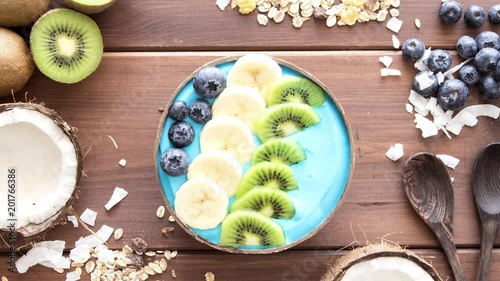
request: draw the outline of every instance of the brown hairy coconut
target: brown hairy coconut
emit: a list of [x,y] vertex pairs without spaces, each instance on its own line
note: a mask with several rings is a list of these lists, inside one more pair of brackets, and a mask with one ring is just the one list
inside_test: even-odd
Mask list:
[[30,1],[22,0],[0,0],[0,26],[21,26],[30,24],[37,20],[44,12],[48,10],[51,0],[28,0]]
[[16,92],[23,88],[26,83],[32,75],[34,68],[34,62],[29,49],[26,43],[21,36],[9,29],[0,27],[0,97],[2,96],[11,95],[12,92]]
[[329,268],[320,281],[336,281],[345,280],[354,281],[358,280],[389,281],[442,281],[433,266],[406,249],[401,248],[397,246],[382,243],[380,244],[372,244],[352,250],[350,253],[329,265]]
[[67,124],[57,113],[41,105],[30,103],[9,103],[0,105],[0,169],[0,178],[3,183],[0,193],[0,205],[4,210],[0,215],[0,232],[7,231],[14,231],[20,234],[28,240],[32,240],[43,235],[46,231],[59,223],[70,207],[77,193],[77,186],[81,176],[83,167],[81,148],[76,135],[76,129]]

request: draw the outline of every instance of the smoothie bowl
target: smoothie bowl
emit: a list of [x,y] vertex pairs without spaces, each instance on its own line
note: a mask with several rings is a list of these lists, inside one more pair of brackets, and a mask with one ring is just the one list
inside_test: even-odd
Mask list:
[[260,54],[249,54],[241,57],[227,57],[213,61],[199,68],[179,86],[161,118],[156,142],[155,159],[158,180],[167,208],[181,227],[197,240],[216,249],[233,253],[263,254],[283,251],[311,237],[325,225],[340,206],[354,168],[354,154],[350,130],[342,108],[333,95],[321,82],[307,72],[286,61]]

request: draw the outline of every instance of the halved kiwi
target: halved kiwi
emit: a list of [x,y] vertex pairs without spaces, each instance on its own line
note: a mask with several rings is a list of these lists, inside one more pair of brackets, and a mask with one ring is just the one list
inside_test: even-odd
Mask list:
[[253,154],[252,161],[253,165],[257,164],[261,162],[267,162],[278,163],[288,165],[296,164],[306,159],[307,157],[304,151],[298,142],[294,140],[288,139],[273,139],[266,142],[258,147]]
[[86,14],[91,14],[100,13],[114,4],[115,0],[64,0],[64,2],[68,7],[76,10]]
[[236,198],[240,198],[252,188],[271,188],[283,190],[293,190],[298,188],[296,180],[290,167],[288,165],[266,162],[262,162],[249,168],[244,174],[241,179],[236,192]]
[[293,76],[284,76],[271,84],[267,90],[266,103],[268,106],[276,104],[291,102],[307,104],[311,106],[318,106],[323,104],[326,99],[323,89],[316,84],[305,78]]
[[96,70],[101,60],[103,49],[103,43],[100,31],[96,23],[89,17],[81,13],[68,9],[54,9],[43,15],[34,25],[30,37],[31,50],[36,64],[40,71],[53,80],[63,83],[75,83],[84,79]]
[[319,122],[320,118],[316,113],[312,107],[306,104],[294,103],[286,103],[282,104],[274,105],[268,108],[265,113],[256,120],[255,125],[255,130],[259,138],[263,143],[270,139],[284,137],[288,136]]
[[285,244],[285,235],[282,227],[271,219],[259,213],[254,211],[241,210],[228,214],[222,223],[221,228],[220,245],[232,247],[245,246],[281,246]]
[[232,204],[231,208],[231,212],[244,209],[256,211],[268,217],[279,219],[291,219],[295,213],[295,209],[291,198],[285,192],[278,189],[264,188],[253,188]]

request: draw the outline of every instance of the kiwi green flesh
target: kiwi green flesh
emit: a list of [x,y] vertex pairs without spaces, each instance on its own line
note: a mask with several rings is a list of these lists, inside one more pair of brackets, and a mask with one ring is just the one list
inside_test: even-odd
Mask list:
[[262,162],[253,166],[252,166],[245,172],[240,181],[235,195],[237,199],[240,198],[251,189],[259,187],[264,188],[270,188],[288,191],[289,190],[293,190],[298,188],[297,183],[291,168],[287,165],[267,162]]
[[241,210],[228,214],[222,223],[221,228],[220,244],[223,246],[235,247],[242,246],[281,246],[285,244],[285,236],[282,227],[271,219],[255,211]]
[[266,103],[268,106],[276,104],[280,104],[290,102],[302,103],[314,106],[321,106],[326,100],[324,92],[318,85],[305,78],[292,76],[284,76],[284,77],[276,81],[268,88],[266,98]]
[[40,71],[53,80],[63,83],[75,83],[84,79],[96,70],[101,60],[103,49],[102,37],[99,28],[92,19],[87,16],[75,11],[67,9],[56,9],[46,14],[34,25],[31,35],[31,48],[35,62]]
[[297,141],[289,139],[272,139],[259,146],[253,154],[252,161],[253,165],[257,164],[261,162],[269,162],[290,165],[296,164],[305,160],[307,157],[303,149]]
[[263,188],[253,188],[246,193],[232,204],[231,208],[231,212],[244,209],[256,211],[267,217],[278,219],[291,219],[295,213],[295,209],[291,198],[283,191],[277,189]]
[[259,138],[263,143],[270,139],[286,137],[319,122],[320,118],[311,106],[305,104],[293,103],[287,103],[283,104],[274,105],[268,108],[265,113],[256,120],[255,125],[256,132]]

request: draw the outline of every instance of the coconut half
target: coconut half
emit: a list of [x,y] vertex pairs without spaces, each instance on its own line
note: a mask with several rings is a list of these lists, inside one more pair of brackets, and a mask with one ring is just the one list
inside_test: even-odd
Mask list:
[[434,268],[428,263],[409,251],[398,247],[383,243],[381,244],[374,244],[355,249],[332,264],[320,281],[403,281],[442,281]]
[[[55,112],[40,105],[28,103],[12,103],[10,104],[0,104],[0,180],[0,208],[5,211],[0,213],[0,231],[10,231],[10,227],[14,222],[16,231],[25,237],[33,237],[56,225],[67,212],[75,196],[78,184],[83,168],[81,149],[76,134],[76,129],[70,126]],[[15,178],[14,188],[7,186],[7,178]],[[8,207],[15,207],[15,216],[9,216]],[[10,193],[11,189],[15,189],[15,193]],[[15,168],[15,172],[9,171]]]

